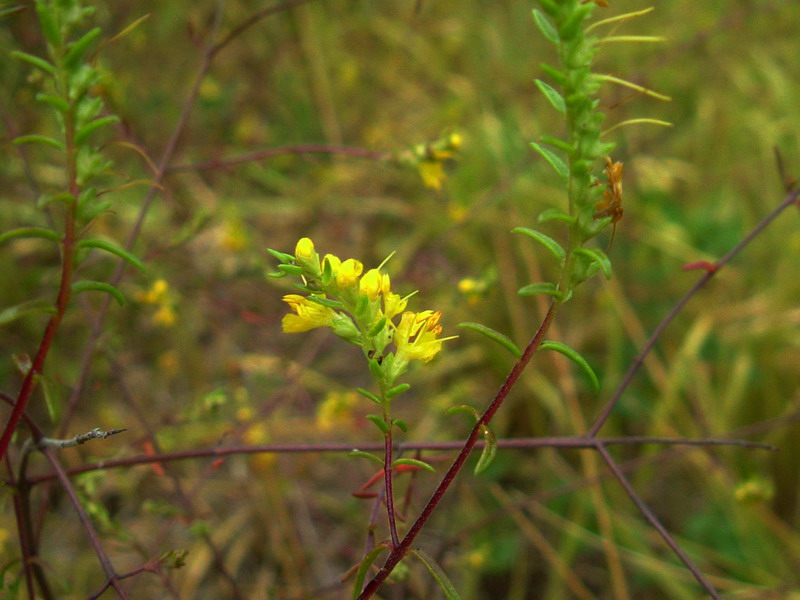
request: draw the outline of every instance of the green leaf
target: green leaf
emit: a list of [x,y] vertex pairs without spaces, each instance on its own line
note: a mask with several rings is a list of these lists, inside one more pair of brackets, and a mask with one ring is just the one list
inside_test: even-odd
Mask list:
[[396,386],[390,389],[386,393],[386,397],[390,399],[395,397],[403,393],[412,387],[408,383],[404,383]]
[[558,33],[554,26],[546,16],[536,9],[532,9],[532,14],[534,21],[545,38],[554,44],[558,45],[560,41]]
[[[16,6],[13,6],[0,9],[0,20],[15,13],[25,10],[25,7],[20,5]],[[0,580],[2,580],[1,576]]]
[[112,115],[113,116],[101,117],[85,125],[76,132],[75,137],[75,141],[76,145],[83,145],[91,134],[97,130],[109,124],[116,123],[120,121],[119,117]]
[[370,359],[368,362],[368,366],[371,373],[376,380],[382,381],[384,378],[384,372],[382,367],[380,363],[375,359]]
[[571,144],[559,138],[553,136],[545,135],[540,136],[540,141],[547,144],[551,145],[569,154],[575,152],[575,147]]
[[474,407],[467,405],[453,405],[444,412],[449,415],[459,413],[463,413],[473,416],[475,423],[479,420],[481,415]]
[[558,242],[546,235],[534,229],[523,227],[517,227],[511,230],[515,233],[521,233],[528,236],[542,244],[546,248],[557,258],[561,261],[565,260],[566,255],[565,251]]
[[367,337],[373,337],[379,334],[384,328],[387,322],[385,315],[367,332]]
[[383,460],[377,456],[365,451],[355,449],[348,452],[348,456],[365,458],[372,461],[377,463],[383,466]]
[[145,269],[144,264],[136,256],[124,249],[104,240],[91,238],[80,240],[77,244],[77,248],[94,248],[106,251],[119,257],[125,260],[144,273]]
[[356,388],[357,392],[366,398],[380,405],[381,401],[376,395],[370,392],[363,388]]
[[480,333],[496,342],[505,348],[510,352],[518,359],[522,356],[522,352],[512,340],[506,336],[482,324],[471,322],[462,322],[456,327],[468,329]]
[[35,4],[40,26],[45,37],[52,46],[57,47],[61,45],[62,39],[56,16],[58,14],[54,8],[41,0],[36,0]]
[[16,50],[9,53],[13,56],[28,63],[50,75],[55,77],[56,73],[55,67],[49,62],[37,56]]
[[74,196],[68,192],[61,192],[55,194],[47,195],[43,195],[38,198],[36,205],[36,209],[41,209],[53,202],[63,202],[67,205],[71,205],[75,200],[75,196]]
[[560,93],[542,80],[536,78],[535,82],[537,86],[556,110],[562,115],[566,113],[566,108],[564,100]]
[[274,278],[282,278],[287,276],[288,274],[284,272],[271,272],[266,274],[267,277]]
[[298,276],[303,274],[303,270],[300,266],[291,264],[280,264],[276,266],[280,271],[284,272],[289,275],[294,275]]
[[57,110],[63,114],[70,110],[70,105],[65,99],[60,96],[53,94],[37,93],[35,98],[38,101],[48,105]]
[[541,212],[538,218],[538,223],[543,223],[555,220],[564,222],[568,224],[572,224],[576,222],[576,217],[568,214],[556,208],[549,208]]
[[29,143],[36,143],[46,145],[57,149],[61,151],[65,151],[65,146],[62,142],[51,137],[35,134],[30,135],[24,135],[16,138],[11,142],[15,145],[19,145]]
[[362,560],[356,573],[353,586],[352,600],[356,600],[361,593],[367,573],[374,562],[382,552],[389,550],[388,546],[384,543],[382,543],[373,548]]
[[595,392],[599,392],[600,386],[599,381],[596,375],[585,359],[576,351],[567,345],[557,341],[547,340],[540,345],[540,349],[547,349],[556,351],[567,357],[575,363],[587,374],[591,381]]
[[563,84],[568,80],[565,74],[559,70],[545,63],[540,63],[540,66],[545,73],[558,84],[563,86]]
[[488,468],[496,456],[497,452],[497,440],[495,434],[488,426],[483,426],[483,434],[485,445],[474,469],[474,474],[478,475]]
[[318,304],[335,310],[339,310],[343,308],[343,304],[339,301],[311,294],[308,296],[308,300]]
[[61,395],[57,383],[50,377],[38,373],[36,376],[37,383],[41,384],[49,418],[54,423],[58,422],[61,410]]
[[409,465],[416,466],[431,472],[435,472],[434,468],[428,463],[420,460],[409,458],[401,458],[393,461],[392,463],[392,467],[395,467],[399,465]]
[[428,553],[421,549],[409,549],[409,553],[415,556],[425,565],[444,593],[447,600],[461,600],[460,596],[442,568],[438,564]]
[[556,285],[550,282],[541,282],[543,283],[528,284],[517,291],[518,295],[523,296],[529,296],[539,294],[544,294],[556,297],[559,301],[563,301],[565,295],[560,291],[559,291]]
[[294,256],[292,255],[268,248],[267,252],[282,263],[287,264],[291,264],[294,260]]
[[28,315],[41,313],[50,314],[54,314],[57,312],[55,307],[49,302],[41,300],[34,300],[22,303],[3,309],[0,313],[0,326],[1,326]]
[[388,434],[390,432],[390,428],[386,421],[379,415],[375,414],[369,414],[365,417],[375,424],[384,434]]
[[582,255],[587,257],[599,265],[604,274],[606,279],[610,279],[612,275],[612,269],[610,260],[604,252],[600,250],[580,247],[574,251],[576,255]]
[[113,297],[121,307],[125,302],[124,296],[119,289],[107,283],[87,280],[72,283],[71,287],[74,294],[81,293],[87,291],[99,291],[107,293]]
[[547,161],[559,176],[566,180],[568,176],[568,170],[564,161],[548,149],[535,142],[531,142],[531,146]]
[[95,27],[89,31],[73,43],[72,44],[64,59],[63,65],[67,68],[72,69],[76,66],[83,56],[85,52],[91,44],[102,32],[101,28]]
[[60,243],[61,239],[60,235],[54,231],[49,229],[33,227],[28,227],[24,228],[20,228],[8,231],[0,235],[0,244],[12,239],[21,238],[38,238]]
[[408,425],[404,420],[400,419],[393,419],[393,425],[398,427],[403,433],[407,433],[408,429]]

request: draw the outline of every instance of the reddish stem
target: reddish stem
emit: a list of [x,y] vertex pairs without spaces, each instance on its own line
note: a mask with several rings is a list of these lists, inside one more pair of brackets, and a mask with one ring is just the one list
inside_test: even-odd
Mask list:
[[511,371],[495,397],[486,410],[476,423],[458,455],[416,520],[400,543],[394,547],[386,562],[375,576],[364,588],[357,600],[366,600],[372,596],[408,551],[414,540],[434,511],[456,476],[462,468],[482,433],[504,401],[534,354],[541,344],[548,329],[555,315],[557,304],[552,302],[541,324],[520,358]]

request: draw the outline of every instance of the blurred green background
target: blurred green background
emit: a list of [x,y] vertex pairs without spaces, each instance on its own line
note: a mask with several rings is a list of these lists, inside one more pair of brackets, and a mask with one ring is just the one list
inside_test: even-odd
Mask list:
[[[413,389],[394,408],[410,425],[409,440],[462,440],[470,423],[443,412],[452,403],[485,407],[512,366],[511,355],[455,325],[465,320],[485,323],[525,345],[544,312],[541,299],[517,297],[517,288],[554,276],[554,261],[510,228],[532,226],[543,209],[565,204],[557,176],[528,146],[542,134],[560,135],[562,124],[533,82],[556,57],[529,17],[533,2],[320,0],[271,16],[251,28],[216,55],[172,166],[211,161],[271,148],[319,143],[393,152],[455,132],[465,141],[440,190],[427,187],[414,168],[342,155],[285,154],[229,167],[171,173],[147,215],[135,252],[147,262],[147,273],[126,276],[127,307],[110,309],[69,434],[97,427],[129,429],[124,435],[62,452],[68,467],[96,460],[220,445],[379,441],[364,416],[372,407],[351,390],[371,383],[357,351],[324,331],[287,335],[280,330],[288,281],[264,279],[273,264],[266,247],[292,252],[298,237],[311,236],[320,252],[358,258],[371,268],[395,251],[387,269],[398,293],[419,290],[414,307],[442,310],[445,335],[460,334],[431,365],[412,374]],[[604,384],[599,396],[563,356],[538,356],[493,423],[500,437],[571,435],[585,431],[654,327],[698,276],[680,265],[721,257],[784,197],[772,149],[778,146],[791,173],[800,174],[800,10],[785,0],[661,0],[653,13],[620,25],[616,33],[665,36],[664,44],[604,44],[595,69],[671,95],[669,104],[614,86],[601,91],[607,126],[641,116],[671,121],[675,127],[633,126],[609,133],[625,169],[624,215],[610,251],[615,277],[589,281],[559,315],[551,335],[582,352]],[[800,234],[796,210],[782,216],[688,305],[662,338],[602,432],[608,436],[740,437],[778,445],[778,452],[732,448],[615,447],[636,488],[725,597],[738,600],[800,598],[798,511],[800,339]],[[169,550],[189,550],[183,569],[140,575],[126,583],[133,598],[348,598],[349,587],[338,580],[363,554],[372,503],[351,496],[374,472],[373,464],[332,453],[202,459],[102,472],[75,478],[121,574]],[[701,590],[590,453],[508,450],[479,478],[466,471],[418,541],[443,565],[464,599],[696,599]],[[123,121],[118,135],[157,162],[182,110],[218,6],[216,2],[98,1],[96,21],[110,37],[146,13],[150,18],[99,57],[108,79],[99,91]],[[23,133],[56,131],[53,121],[32,100],[40,84],[27,67],[7,56],[12,49],[44,53],[32,9],[0,22],[3,158],[0,162],[1,230],[47,222],[35,208],[36,190],[57,187],[65,176],[56,156],[46,150],[13,148],[8,140]],[[60,598],[81,598],[98,590],[104,578],[65,497],[55,489],[42,529],[42,555]],[[100,299],[82,294],[65,323],[46,367],[55,387],[52,411],[36,396],[29,412],[49,431],[56,431],[78,377]],[[41,242],[17,242],[0,248],[0,307],[56,295],[58,257]],[[45,321],[35,316],[5,326],[0,341],[0,389],[14,397],[20,381],[11,356],[35,352]],[[147,193],[141,184],[114,193],[114,211],[93,225],[93,233],[124,242]],[[421,564],[413,563],[380,592],[387,600],[443,597]],[[406,518],[413,519],[439,478],[429,474],[397,478]],[[118,183],[153,177],[141,155],[109,140]],[[2,567],[18,557],[10,493],[2,494],[0,520]],[[231,0],[222,3],[222,36],[268,2]],[[114,263],[99,257],[87,263],[80,276],[107,281]],[[649,6],[635,0],[612,0],[597,19]],[[426,455],[436,461],[441,475],[450,456]],[[35,459],[31,472],[48,472],[44,460]],[[558,238],[563,232],[547,224],[541,229]],[[379,517],[378,540],[387,534]]]

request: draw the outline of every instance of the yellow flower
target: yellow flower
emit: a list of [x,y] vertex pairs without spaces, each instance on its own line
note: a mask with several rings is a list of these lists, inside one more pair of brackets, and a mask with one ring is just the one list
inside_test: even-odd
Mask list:
[[316,418],[316,423],[318,428],[323,431],[331,431],[338,427],[347,425],[353,418],[352,412],[358,402],[358,395],[348,392],[349,393],[330,392],[320,404],[317,409]]
[[368,296],[370,300],[374,301],[381,295],[387,295],[390,291],[390,279],[388,274],[383,273],[377,269],[370,269],[361,279],[359,285],[360,294]]
[[283,299],[295,313],[290,313],[284,316],[282,323],[283,330],[287,333],[293,333],[304,332],[319,327],[330,326],[337,314],[331,308],[323,306],[308,299],[302,296],[294,294],[285,295]]
[[338,287],[342,290],[355,287],[360,276],[363,270],[363,265],[360,261],[353,259],[346,259],[336,271],[336,280]]
[[441,312],[426,310],[419,313],[407,312],[403,313],[400,323],[396,328],[394,339],[394,343],[397,348],[397,358],[402,362],[408,362],[412,360],[420,360],[428,363],[441,349],[443,340],[436,339],[443,329],[439,323]]
[[401,298],[398,294],[392,293],[386,293],[383,298],[384,307],[383,314],[389,321],[397,315],[403,312],[407,305],[408,297]]
[[422,160],[418,166],[418,170],[425,186],[433,189],[440,190],[442,187],[442,183],[446,178],[442,163],[437,160]]
[[298,260],[312,260],[316,253],[313,242],[308,238],[302,238],[296,243],[295,256]]
[[168,283],[163,279],[157,279],[146,292],[142,292],[137,295],[137,299],[141,302],[147,304],[157,304],[165,298],[168,290]]

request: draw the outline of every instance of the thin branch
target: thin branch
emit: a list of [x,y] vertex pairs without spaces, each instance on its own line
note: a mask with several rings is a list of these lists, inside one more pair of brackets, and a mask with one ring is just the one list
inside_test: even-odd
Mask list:
[[[143,455],[99,462],[69,469],[66,474],[73,476],[92,471],[202,458],[220,458],[233,455],[271,453],[277,454],[308,453],[346,453],[356,449],[368,451],[378,451],[385,448],[383,442],[370,442],[361,444],[335,443],[311,444],[271,444],[205,448],[152,455]],[[693,439],[649,437],[629,437],[589,438],[585,436],[565,436],[560,437],[516,438],[498,440],[497,447],[507,449],[567,448],[574,449],[594,449],[598,441],[606,445],[633,445],[656,444],[675,446],[731,446],[776,451],[777,447],[767,444],[737,439]],[[448,442],[412,442],[393,445],[397,452],[416,450],[453,451],[464,449],[464,441]],[[55,473],[48,473],[31,478],[29,484],[33,485],[55,479]],[[473,449],[482,449],[485,445],[484,440],[476,440]]]
[[619,467],[610,455],[602,442],[596,443],[596,449],[613,473],[628,495],[646,519],[657,531],[668,545],[694,576],[711,597],[717,600],[722,600],[720,595],[690,558],[681,548],[655,515],[638,495]]
[[99,537],[93,525],[89,516],[86,512],[71,483],[68,476],[58,461],[50,447],[42,448],[42,452],[48,460],[77,513],[78,517],[97,556],[109,583],[117,593],[118,597],[124,600],[128,598],[121,584],[110,559],[101,545]]
[[375,151],[357,147],[322,145],[316,144],[298,145],[266,149],[226,158],[215,159],[199,163],[195,163],[173,166],[165,170],[169,174],[188,171],[197,171],[221,169],[240,164],[259,161],[276,156],[291,154],[332,154],[377,161],[386,160],[391,154],[384,151]]
[[662,333],[694,295],[706,285],[711,278],[738,254],[775,219],[785,210],[797,201],[800,194],[800,190],[796,190],[786,196],[780,204],[772,211],[747,235],[716,263],[709,268],[684,296],[680,299],[667,315],[658,325],[620,382],[617,388],[588,432],[588,437],[596,437],[599,431],[608,419],[629,384]]

